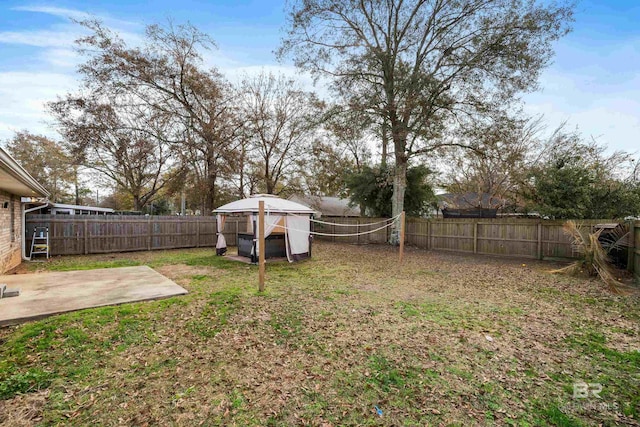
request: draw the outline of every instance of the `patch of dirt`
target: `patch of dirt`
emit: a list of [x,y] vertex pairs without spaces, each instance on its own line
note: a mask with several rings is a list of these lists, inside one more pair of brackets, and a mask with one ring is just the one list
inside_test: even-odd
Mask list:
[[7,400],[0,400],[0,426],[10,426],[21,427],[34,426],[42,420],[42,413],[49,395],[49,389],[23,395],[18,395],[11,399]]
[[4,273],[4,274],[8,275],[19,274],[25,274],[35,272],[29,270],[26,263],[24,262],[23,262],[16,267]]
[[158,272],[174,281],[178,282],[180,281],[188,283],[193,276],[202,275],[208,275],[210,276],[215,273],[215,269],[209,267],[197,266],[191,266],[184,264],[174,264],[170,265],[166,265],[154,268]]

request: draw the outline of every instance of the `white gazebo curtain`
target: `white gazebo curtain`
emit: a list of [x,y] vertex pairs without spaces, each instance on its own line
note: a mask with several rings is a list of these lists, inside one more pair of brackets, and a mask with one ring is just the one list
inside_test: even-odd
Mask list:
[[[265,214],[264,220],[265,224],[265,239],[271,235],[276,228],[281,226],[282,215],[275,215]],[[256,225],[257,231],[255,235],[256,239],[254,247],[255,251],[254,254],[259,254],[259,240],[257,239],[259,235],[259,226],[258,215],[253,215]]]
[[224,255],[227,250],[227,245],[226,240],[223,234],[224,225],[226,220],[226,216],[218,214],[216,217],[217,231],[216,254],[219,255]]
[[294,216],[286,216],[286,229],[287,257],[290,262],[296,261],[310,256],[310,242],[309,238],[310,234],[310,217]]

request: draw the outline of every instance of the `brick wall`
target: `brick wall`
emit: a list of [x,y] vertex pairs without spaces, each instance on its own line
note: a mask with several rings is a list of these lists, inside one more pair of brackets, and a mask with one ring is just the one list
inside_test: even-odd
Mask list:
[[0,273],[3,273],[19,265],[21,261],[21,243],[22,239],[21,218],[21,205],[19,196],[12,195],[4,191],[0,191]]

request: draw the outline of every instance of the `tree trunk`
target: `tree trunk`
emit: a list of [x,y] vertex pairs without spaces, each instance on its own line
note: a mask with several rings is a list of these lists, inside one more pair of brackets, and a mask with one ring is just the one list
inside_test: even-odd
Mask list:
[[[244,171],[244,162],[242,161],[239,166],[239,180],[238,195],[240,199],[241,199],[245,198],[245,194]],[[244,149],[243,151],[243,157],[244,155]]]
[[78,168],[79,167],[75,166],[74,165],[74,176],[75,196],[75,204],[77,205],[81,205],[80,201],[79,190]]
[[247,157],[246,152],[246,147],[244,142],[241,147],[241,153],[238,167],[239,171],[239,188],[238,195],[240,199],[245,198],[245,161]]
[[201,214],[205,216],[210,215],[215,207],[216,197],[216,179],[217,181],[216,165],[215,158],[209,157],[207,161],[206,182],[206,192],[204,200],[204,208]]
[[[406,190],[407,162],[406,158],[403,156],[396,156],[396,163],[394,171],[392,204],[392,216],[398,216],[404,209],[404,199]],[[390,237],[389,243],[393,245],[399,245],[399,220],[394,223]]]
[[[395,165],[394,170],[392,204],[392,217],[398,216],[404,209],[404,200],[406,189],[406,182],[408,163],[408,157],[406,153],[407,135],[406,125],[399,121],[395,111],[391,111],[389,121],[394,152]],[[399,245],[399,235],[400,221],[396,220],[392,226],[389,241],[390,245]]]
[[215,189],[216,181],[216,174],[209,173],[207,177],[207,189],[205,198],[204,203],[204,208],[202,214],[203,216],[211,215],[214,208],[215,208],[216,196],[216,187]]
[[385,166],[386,168],[388,151],[387,152],[388,146],[388,131],[386,123],[386,122],[382,124],[382,143],[381,162],[381,166],[384,170]]
[[273,194],[274,188],[274,186],[272,180],[272,176],[270,172],[269,160],[267,157],[265,160],[264,172],[265,182],[265,193],[268,194]]
[[141,211],[142,208],[140,198],[138,195],[133,195],[133,210],[136,211]]

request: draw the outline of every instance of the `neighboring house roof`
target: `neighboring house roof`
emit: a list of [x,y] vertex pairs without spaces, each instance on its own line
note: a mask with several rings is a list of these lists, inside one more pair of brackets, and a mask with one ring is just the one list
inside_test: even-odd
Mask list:
[[259,210],[259,202],[264,200],[264,207],[266,211],[278,213],[309,214],[315,214],[314,210],[304,205],[292,201],[279,198],[279,197],[267,194],[257,194],[245,199],[243,199],[226,204],[214,210],[213,213],[257,213]]
[[485,208],[499,208],[503,207],[506,201],[502,198],[485,193],[467,192],[469,193],[457,194],[447,193],[439,195],[440,201],[439,205],[441,207],[460,209],[476,208],[480,207]]
[[58,203],[49,203],[50,207],[58,209],[64,209],[83,210],[101,212],[109,213],[113,213],[115,209],[109,208],[100,207],[81,205],[64,204]]
[[294,195],[295,196],[290,197],[290,200],[310,206],[320,212],[324,216],[351,217],[359,217],[360,213],[358,208],[349,205],[349,200],[336,197],[332,197],[318,196],[318,197]]
[[0,146],[0,189],[19,196],[28,197],[49,197],[49,192],[39,183],[10,155]]
[[[64,204],[50,202],[37,207],[43,209],[53,209],[81,211],[86,211],[106,213],[115,213],[114,209],[108,208],[80,205]],[[37,211],[38,209],[33,208]]]

